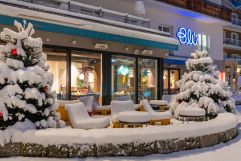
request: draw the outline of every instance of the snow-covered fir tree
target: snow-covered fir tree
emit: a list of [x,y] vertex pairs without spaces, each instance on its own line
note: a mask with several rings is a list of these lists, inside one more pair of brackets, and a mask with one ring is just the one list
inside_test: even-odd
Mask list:
[[231,112],[236,113],[235,103],[233,98],[231,98],[231,93],[227,87],[227,82],[218,79],[219,73],[217,69],[216,65],[213,65],[213,61],[211,57],[209,57],[206,51],[201,52],[197,51],[191,54],[192,58],[186,61],[186,67],[189,72],[184,74],[181,79],[177,82],[177,86],[181,89],[179,94],[175,95],[171,103],[171,107],[176,116],[178,115],[177,112],[179,108],[194,107],[192,108],[199,107],[205,109],[207,115],[214,116],[221,112]]
[[42,52],[42,40],[39,38],[33,38],[34,30],[32,25],[30,22],[26,27],[26,21],[22,24],[16,21],[13,24],[17,27],[18,31],[16,32],[5,27],[0,34],[0,39],[4,45],[0,45],[0,112],[2,112],[3,117],[0,121],[0,129],[4,129],[20,121],[21,122],[28,119],[34,123],[37,128],[56,128],[65,126],[64,122],[60,120],[60,115],[56,111],[57,103],[55,102],[56,94],[51,88],[53,83],[53,75],[48,72],[49,66],[45,65],[47,58],[46,54]]

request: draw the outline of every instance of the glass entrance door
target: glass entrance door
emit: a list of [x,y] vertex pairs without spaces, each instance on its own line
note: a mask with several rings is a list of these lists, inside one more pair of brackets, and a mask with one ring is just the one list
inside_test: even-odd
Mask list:
[[138,58],[138,102],[143,99],[150,99],[152,100],[157,99],[157,60],[152,59],[148,59]]
[[118,99],[117,98],[117,97],[126,96],[130,97],[135,103],[135,71],[136,73],[135,65],[136,63],[135,58],[126,56],[116,55],[114,55],[113,54],[111,62],[112,61],[111,69],[112,73],[111,72],[112,79],[111,83],[112,91],[112,100]]
[[176,83],[180,78],[180,71],[179,69],[175,69],[168,68],[164,69],[163,79],[164,85],[164,94],[174,94],[178,92],[178,88],[176,84]]
[[71,95],[72,99],[77,99],[81,97],[90,96],[94,96],[94,97],[97,102],[97,103],[101,104],[101,91],[102,87],[101,86],[102,82],[101,63],[102,62],[101,58],[101,54],[90,52],[86,52],[73,50],[71,54]]

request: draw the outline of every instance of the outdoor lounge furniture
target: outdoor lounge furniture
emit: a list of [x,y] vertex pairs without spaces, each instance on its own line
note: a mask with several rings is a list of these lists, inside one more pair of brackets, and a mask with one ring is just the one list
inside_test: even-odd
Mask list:
[[69,120],[69,118],[67,112],[65,108],[65,104],[72,104],[77,103],[80,101],[78,100],[59,100],[57,101],[59,105],[59,106],[57,110],[57,112],[59,112],[61,116],[61,120],[65,121],[66,122],[70,121]]
[[163,100],[168,102],[169,104],[171,102],[172,98],[173,95],[171,95],[163,94],[162,99]]
[[149,100],[144,99],[146,100],[143,100],[139,103],[142,105],[146,112],[147,112],[151,115],[151,119],[150,124],[154,124],[153,125],[157,122],[161,122],[162,125],[166,125],[170,124],[170,120],[172,116],[171,112],[170,111],[160,112],[155,112],[150,105],[148,101]]
[[105,117],[99,118],[94,118],[90,117],[86,109],[86,108],[82,102],[78,102],[80,103],[72,104],[66,104],[65,106],[69,116],[71,123],[71,124],[73,128],[86,129],[92,129],[103,128],[108,127],[110,122],[109,120],[110,119]]
[[116,99],[118,101],[127,101],[132,100],[130,96],[129,95],[126,95],[122,96],[117,96]]
[[151,117],[149,113],[145,112],[131,111],[123,111],[125,112],[120,112],[118,115],[118,116],[120,127],[126,127],[124,126],[131,127],[143,127],[143,125],[147,125],[146,126],[149,124],[150,118]]
[[[141,112],[135,111],[135,106],[132,100],[128,100],[130,101],[111,101],[111,114],[112,118],[113,128],[120,128],[126,126],[124,125],[138,125],[142,127],[144,124],[148,124],[150,120],[150,114],[147,112]],[[135,127],[137,126],[133,126]]]
[[91,115],[93,111],[93,108],[94,96],[90,95],[92,96],[84,96],[79,98],[80,102],[82,102],[85,106],[89,114]]
[[168,101],[164,100],[150,100],[150,105],[155,107],[158,106],[158,109],[161,111],[159,112],[163,112],[169,110],[170,106],[169,107]]
[[182,108],[177,110],[178,119],[182,121],[183,124],[186,120],[188,124],[188,121],[202,121],[206,120],[206,112],[203,108],[197,107],[185,107],[187,108]]
[[94,105],[93,112],[94,114],[99,115],[109,115],[111,112],[111,106],[110,105],[104,106],[99,105],[95,107]]
[[106,115],[110,114],[110,110],[111,110],[110,106],[103,106],[99,105],[96,99],[93,95],[89,95],[91,96],[84,96],[79,98],[80,102],[82,102],[85,106],[89,114],[90,115],[94,114],[101,115]]

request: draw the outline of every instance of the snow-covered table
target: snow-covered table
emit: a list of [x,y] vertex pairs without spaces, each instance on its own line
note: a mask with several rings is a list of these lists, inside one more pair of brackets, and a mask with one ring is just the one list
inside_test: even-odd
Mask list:
[[143,125],[148,125],[151,118],[151,115],[147,112],[130,111],[126,111],[124,112],[120,112],[118,115],[119,122],[121,127],[124,127],[126,125],[128,127],[141,127],[139,126],[143,127]]
[[205,114],[206,114],[205,110],[201,108],[193,107],[189,107],[185,108],[181,108],[180,110],[178,110],[179,121],[180,120],[184,121],[182,122],[186,121],[188,122],[190,120],[198,121],[196,120],[202,121],[206,120]]

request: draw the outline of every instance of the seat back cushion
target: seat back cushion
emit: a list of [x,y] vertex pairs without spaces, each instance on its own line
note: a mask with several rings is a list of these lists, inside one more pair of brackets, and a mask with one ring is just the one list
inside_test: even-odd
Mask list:
[[116,100],[119,101],[127,101],[131,100],[131,97],[128,95],[124,96],[120,96],[116,97]]
[[155,112],[152,108],[147,99],[143,99],[145,100],[141,100],[140,103],[142,105],[146,112],[152,113],[156,113]]
[[168,103],[170,103],[172,98],[172,95],[168,95],[165,94],[162,96],[162,100],[168,101]]
[[134,104],[132,100],[126,101],[118,101],[115,100],[111,101],[111,114],[112,116],[118,114],[119,112],[128,111],[135,111]]
[[83,103],[81,102],[74,104],[66,104],[65,107],[68,113],[70,121],[71,121],[72,125],[74,128],[78,127],[78,122],[81,120],[88,119],[91,117],[88,114],[88,113]]
[[59,106],[63,106],[64,108],[65,104],[74,104],[79,102],[79,100],[57,100],[57,101],[59,105]]
[[91,108],[93,108],[94,96],[84,96],[79,98],[80,102],[82,102],[85,106],[88,112],[92,112],[93,109]]

